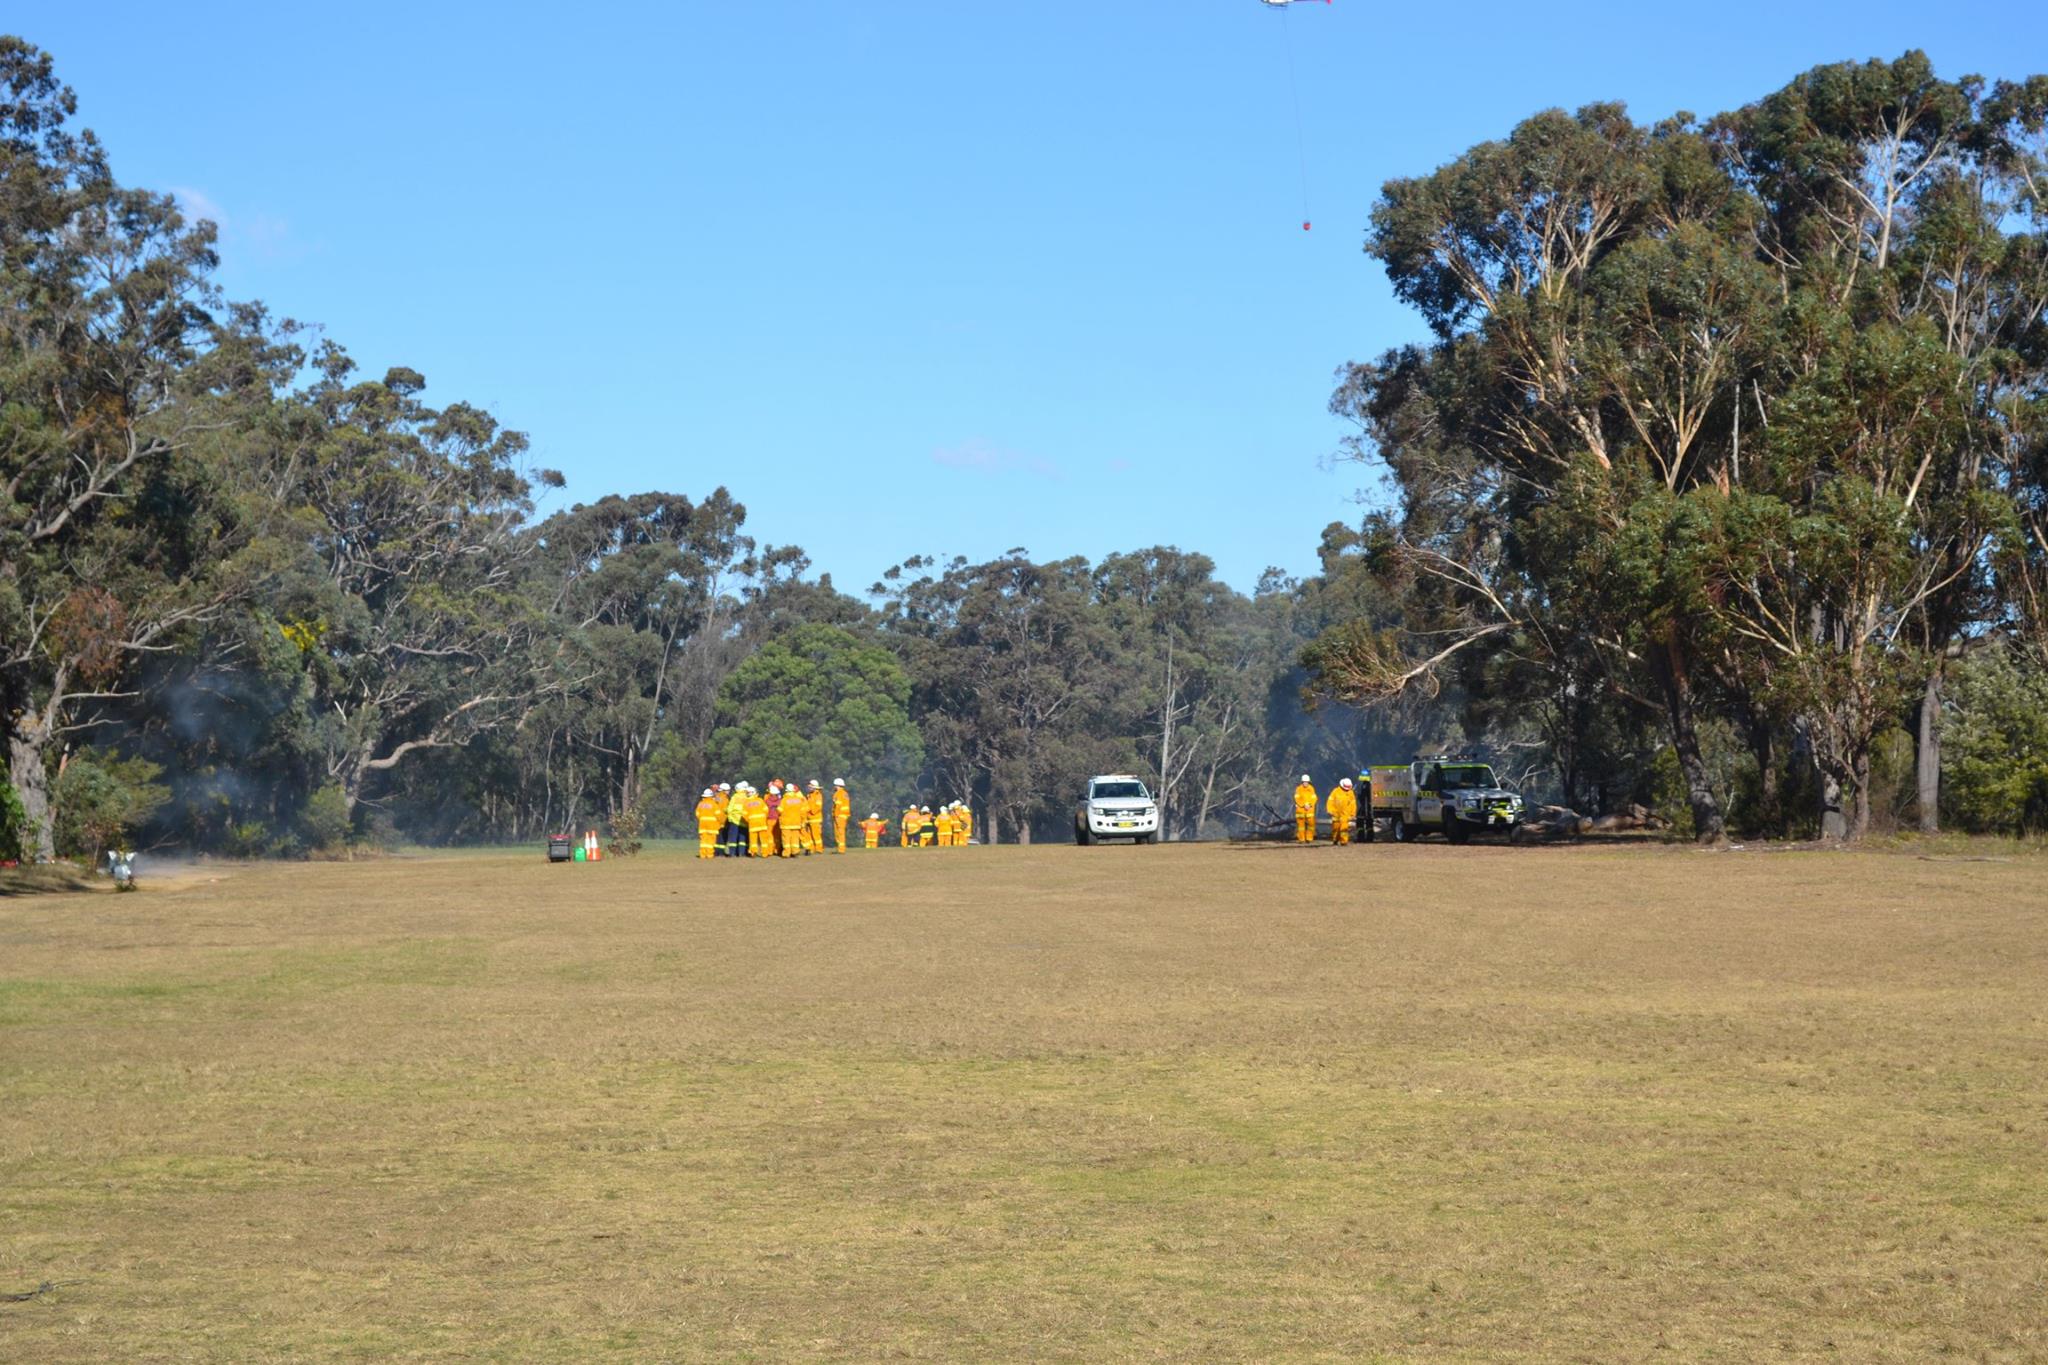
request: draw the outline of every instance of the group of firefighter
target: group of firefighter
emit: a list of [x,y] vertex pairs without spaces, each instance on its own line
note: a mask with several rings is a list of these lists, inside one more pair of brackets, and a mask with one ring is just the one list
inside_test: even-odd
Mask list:
[[[1326,808],[1330,821],[1330,841],[1333,846],[1344,846],[1353,842],[1354,830],[1361,841],[1371,842],[1373,838],[1370,777],[1362,773],[1355,786],[1351,778],[1344,778],[1328,794]],[[1313,844],[1316,840],[1318,794],[1309,774],[1304,774],[1294,792],[1293,805],[1296,843]]]
[[[829,795],[816,779],[805,788],[776,778],[760,790],[743,781],[705,789],[696,808],[700,860],[716,857],[796,857],[825,852],[846,853],[853,806],[844,779],[833,779]],[[900,843],[903,848],[964,847],[972,840],[973,816],[965,802],[955,801],[937,808],[912,803],[900,820]],[[857,824],[866,849],[880,848],[890,825],[877,811]],[[833,841],[828,847],[825,830],[829,813]]]

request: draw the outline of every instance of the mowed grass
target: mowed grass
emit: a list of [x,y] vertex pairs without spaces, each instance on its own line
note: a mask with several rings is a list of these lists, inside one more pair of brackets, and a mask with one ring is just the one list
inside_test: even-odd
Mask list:
[[0,899],[0,1292],[60,1287],[0,1310],[0,1357],[12,1361],[312,1358],[1105,1360],[2048,1358],[2048,858],[1929,859],[1902,854],[1378,845],[1346,851],[1230,846],[896,850],[768,865],[659,857],[551,868],[536,854],[229,869],[114,895]]

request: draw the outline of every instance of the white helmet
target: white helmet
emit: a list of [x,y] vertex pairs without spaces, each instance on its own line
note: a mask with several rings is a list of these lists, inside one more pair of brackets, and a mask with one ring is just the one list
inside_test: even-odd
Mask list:
[[1343,778],[1340,783],[1340,787],[1347,789],[1351,788],[1353,784],[1350,778]]
[[1307,774],[1303,774],[1300,780],[1302,783],[1307,784],[1311,782],[1311,777]]
[[920,807],[922,813],[931,813],[932,808],[928,805]]
[[843,788],[846,785],[844,780],[836,777],[833,781],[833,787]]
[[869,819],[872,820],[880,820],[879,812],[871,812]]
[[815,790],[819,788],[820,784],[818,780],[813,779],[808,782],[808,787]]
[[702,798],[711,798],[714,794],[712,788],[705,788],[702,794]]
[[730,791],[732,788],[730,783],[720,783],[718,789],[721,791]]

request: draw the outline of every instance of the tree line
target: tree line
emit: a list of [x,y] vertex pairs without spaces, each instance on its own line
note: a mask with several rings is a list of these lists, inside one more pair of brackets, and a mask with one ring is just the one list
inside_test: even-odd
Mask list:
[[[2048,822],[2042,326],[2042,83],[1938,82],[1922,58],[1818,70],[1738,114],[1637,128],[1614,106],[1542,115],[1427,177],[1387,185],[1367,245],[1436,338],[1342,371],[1333,407],[1359,425],[1349,452],[1385,471],[1388,509],[1324,532],[1318,573],[1232,590],[1203,555],[1163,546],[1089,559],[908,557],[862,594],[844,593],[796,547],[757,541],[733,491],[643,492],[537,511],[565,475],[530,464],[525,438],[465,401],[429,402],[424,376],[403,366],[366,376],[336,340],[219,291],[213,225],[186,220],[172,196],[122,186],[46,52],[0,37],[0,707],[8,748],[0,837],[28,857],[92,852],[116,839],[243,855],[328,851],[368,843],[526,840],[592,825],[686,835],[699,790],[724,777],[848,778],[860,802],[969,798],[991,839],[1062,837],[1087,774],[1129,770],[1153,783],[1170,839],[1279,821],[1300,771],[1335,776],[1424,747],[1484,747],[1535,796],[1594,810],[1640,799],[1712,838],[1723,831],[1863,833],[1897,733],[1917,735],[1918,812],[1991,828]],[[2038,764],[2001,759],[2030,742]]]
[[[1703,120],[1684,113],[1645,127],[1612,104],[1538,114],[1427,175],[1386,184],[1365,244],[1432,338],[1347,369],[1332,406],[1357,425],[1349,453],[1384,470],[1392,504],[1364,526],[1370,554],[1399,605],[1386,619],[1349,622],[1313,647],[1316,676],[1334,695],[1369,702],[1455,684],[1484,716],[1511,707],[1541,734],[1562,792],[1586,801],[1650,742],[1684,794],[1684,823],[1705,839],[1743,828],[1857,838],[1871,828],[1890,750],[1909,740],[1917,820],[1932,830],[1941,816],[1945,734],[1965,743],[1964,772],[2003,761],[2006,824],[2044,823],[2040,672],[2048,660],[2048,203],[2048,80],[1943,79],[1914,51],[1896,60],[1819,66],[1747,107]],[[1949,705],[1959,680],[1975,705],[1967,716]]]

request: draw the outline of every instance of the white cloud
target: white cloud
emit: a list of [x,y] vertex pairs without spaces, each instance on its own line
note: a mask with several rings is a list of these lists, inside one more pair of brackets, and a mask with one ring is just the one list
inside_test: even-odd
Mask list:
[[1056,480],[1064,476],[1057,464],[1041,457],[1025,455],[999,446],[983,437],[971,437],[952,445],[935,449],[932,454],[933,462],[943,467],[979,473],[990,476],[1013,472],[1024,473],[1035,477]]
[[196,222],[202,219],[210,220],[224,231],[229,223],[228,215],[220,205],[204,192],[195,188],[173,186],[170,191],[176,201],[181,212],[189,221]]
[[173,186],[170,191],[189,224],[208,219],[216,225],[220,248],[241,258],[255,257],[268,261],[294,260],[307,254],[309,247],[293,235],[289,221],[281,216],[261,211],[252,212],[247,218],[232,218],[219,202],[204,191],[193,187]]

